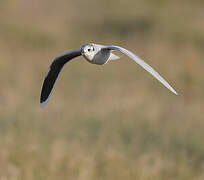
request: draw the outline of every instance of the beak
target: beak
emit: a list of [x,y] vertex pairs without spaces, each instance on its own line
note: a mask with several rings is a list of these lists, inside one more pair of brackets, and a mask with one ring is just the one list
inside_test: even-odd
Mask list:
[[84,49],[86,45],[83,45],[81,48],[81,54],[84,55],[85,53]]
[[84,55],[84,51],[85,50],[81,49],[81,54]]

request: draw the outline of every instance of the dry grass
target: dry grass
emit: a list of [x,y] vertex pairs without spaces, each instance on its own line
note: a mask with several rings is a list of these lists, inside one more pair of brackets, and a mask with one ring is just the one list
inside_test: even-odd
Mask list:
[[[204,145],[203,141],[204,133],[204,115],[203,111],[204,103],[203,55],[204,43],[204,25],[203,2],[199,0],[180,0],[128,1],[117,0],[107,1],[82,0],[72,1],[49,1],[1,0],[0,5],[0,47],[1,51],[0,72],[0,143],[0,180],[15,180],[76,179],[80,180],[105,179],[173,180],[200,180],[204,178]],[[39,107],[39,98],[42,82],[50,63],[55,56],[70,50],[76,49],[88,42],[122,45],[145,59],[167,79],[180,94],[176,97],[172,94],[143,70],[125,57],[120,61],[112,62],[103,66],[92,65],[80,58],[66,66],[48,105],[44,110]]]

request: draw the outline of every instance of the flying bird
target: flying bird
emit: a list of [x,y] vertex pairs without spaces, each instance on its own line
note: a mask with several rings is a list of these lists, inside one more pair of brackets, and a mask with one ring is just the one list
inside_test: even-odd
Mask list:
[[133,53],[130,51],[126,49],[119,46],[106,46],[97,44],[89,43],[90,44],[83,45],[79,50],[75,50],[61,55],[56,57],[50,66],[49,72],[48,73],[44,80],[44,81],[41,93],[40,102],[41,106],[44,107],[48,102],[53,89],[61,71],[66,63],[75,58],[82,55],[87,61],[93,64],[102,65],[107,63],[108,61],[113,60],[119,59],[120,57],[112,53],[112,51],[118,51],[126,55],[134,61],[141,66],[159,81],[167,88],[175,94],[177,95],[177,93],[169,84],[164,78],[160,76],[158,72],[157,72],[150,66],[145,62]]

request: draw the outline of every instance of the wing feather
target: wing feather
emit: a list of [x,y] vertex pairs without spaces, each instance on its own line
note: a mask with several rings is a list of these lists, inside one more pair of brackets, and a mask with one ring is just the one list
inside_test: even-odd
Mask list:
[[159,81],[167,88],[175,94],[178,95],[178,94],[169,84],[163,77],[162,78],[158,72],[157,72],[149,65],[143,60],[141,59],[133,53],[130,51],[126,49],[119,46],[107,46],[104,48],[102,49],[116,50],[121,51],[119,52],[123,53],[129,57],[133,60],[138,64],[141,66],[147,71],[154,77]]
[[81,50],[75,50],[56,57],[50,66],[50,69],[47,75],[44,80],[41,92],[40,103],[43,108],[47,103],[48,103],[50,95],[51,95],[52,91],[57,80],[59,76],[59,75],[63,68],[65,64],[74,58],[81,55]]

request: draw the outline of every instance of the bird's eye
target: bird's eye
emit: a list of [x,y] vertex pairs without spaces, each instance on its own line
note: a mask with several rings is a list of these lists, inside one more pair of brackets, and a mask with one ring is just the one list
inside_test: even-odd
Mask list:
[[89,48],[88,51],[89,52],[92,50]]

